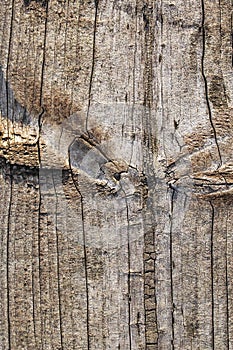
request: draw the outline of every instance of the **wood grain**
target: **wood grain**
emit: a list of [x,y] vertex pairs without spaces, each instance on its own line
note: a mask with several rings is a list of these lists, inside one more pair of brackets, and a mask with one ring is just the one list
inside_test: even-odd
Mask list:
[[5,350],[48,349],[198,350],[233,349],[232,224],[232,97],[233,86],[232,63],[232,5],[229,0],[213,1],[145,1],[141,0],[119,1],[108,0],[88,1],[55,0],[45,1],[3,0],[1,4],[0,37],[0,106],[1,112],[0,135],[0,212],[0,253],[0,348]]

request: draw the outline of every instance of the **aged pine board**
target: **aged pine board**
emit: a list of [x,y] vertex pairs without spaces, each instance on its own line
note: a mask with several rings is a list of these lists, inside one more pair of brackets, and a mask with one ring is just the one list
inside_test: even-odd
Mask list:
[[232,296],[232,90],[232,5],[230,1],[109,1],[31,1],[13,0],[1,2],[1,91],[0,100],[1,108],[0,153],[1,159],[0,196],[1,218],[1,286],[0,347],[4,349],[207,349],[233,349]]

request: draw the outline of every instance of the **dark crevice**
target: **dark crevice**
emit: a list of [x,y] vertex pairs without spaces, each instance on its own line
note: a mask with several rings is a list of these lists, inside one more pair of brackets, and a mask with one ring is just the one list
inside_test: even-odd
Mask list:
[[43,90],[44,74],[45,68],[46,52],[47,32],[48,11],[48,1],[46,4],[46,15],[44,27],[44,34],[43,53],[43,57],[41,69],[41,75],[40,94],[40,102],[39,100],[41,111],[38,117],[38,138],[37,142],[38,154],[39,166],[41,169],[41,163],[40,144],[40,138],[42,126],[42,118],[45,112],[43,105]]
[[226,226],[226,245],[225,270],[225,274],[226,292],[226,318],[227,316],[226,323],[227,341],[227,348],[228,350],[230,349],[230,345],[229,328],[229,296],[230,290],[229,292],[228,278],[229,280],[228,273],[228,225],[229,213],[227,209],[227,214],[226,221],[227,225]]
[[128,324],[129,342],[129,350],[133,349],[132,348],[132,344],[131,319],[131,275],[130,273],[131,265],[130,242],[130,234],[129,225],[130,227],[129,220],[129,209],[127,200],[125,192],[123,191],[125,195],[125,200],[127,212],[127,237],[128,243],[127,241],[128,251]]
[[56,245],[57,265],[57,278],[58,298],[58,302],[59,316],[60,336],[61,349],[59,350],[63,350],[64,346],[63,345],[63,329],[62,316],[61,297],[61,293],[60,274],[60,262],[59,243],[58,224],[57,211],[58,213],[58,195],[56,189],[56,185],[54,181],[54,172],[52,172],[52,178],[54,189],[55,194],[56,198],[55,211],[55,220],[56,240]]
[[[33,328],[34,334],[35,344],[38,349],[39,345],[37,341],[36,326],[36,316],[35,307],[36,303],[35,299],[36,297],[35,282],[36,268],[34,262],[34,253],[33,253],[32,258],[32,262],[31,260],[32,266],[32,281],[31,279],[32,287],[32,303],[33,321]],[[32,241],[32,252],[35,252],[34,251],[34,246],[35,248],[34,238]],[[38,176],[35,180],[35,183],[39,183],[38,178]],[[34,180],[34,176],[33,174],[33,178]],[[36,201],[36,203],[35,206],[37,203]],[[32,236],[33,238],[33,233]]]
[[[153,62],[155,54],[154,49],[154,45],[156,33],[155,30],[163,25],[159,22],[161,18],[158,2],[148,1],[149,2],[144,1],[142,6],[138,11],[142,18],[141,23],[144,29],[144,42],[143,53],[145,64],[143,74],[143,89],[144,93],[143,100],[143,105],[145,108],[142,123],[144,132],[143,135],[143,147],[145,151],[145,167],[150,174],[152,169],[148,169],[148,163],[153,163],[152,158],[156,151],[156,140],[153,134],[152,136],[153,125],[151,124],[152,118],[152,110],[157,102],[154,99],[153,90],[154,68]],[[155,238],[155,225],[152,219],[154,215],[153,210],[153,201],[152,197],[147,197],[146,202],[147,210],[149,210],[146,216],[144,224],[145,228],[144,235],[144,299],[145,325],[145,345],[146,349],[151,349],[152,344],[154,349],[158,349],[158,335],[156,295],[156,272],[155,261],[156,257]],[[152,177],[156,174],[150,175]]]
[[174,338],[175,340],[174,333],[174,322],[175,324],[174,315],[174,299],[173,280],[173,219],[174,203],[176,196],[175,189],[174,189],[170,187],[171,191],[171,200],[170,219],[170,273],[171,293],[171,317],[172,325],[171,330],[172,334],[171,345],[172,350],[174,350]]
[[95,53],[96,47],[96,39],[97,25],[97,21],[98,9],[99,1],[97,0],[95,0],[95,15],[94,22],[93,37],[93,41],[92,58],[92,62],[90,78],[89,85],[88,98],[88,102],[86,120],[86,131],[89,136],[88,125],[89,113],[90,109],[91,99],[92,86],[94,73],[95,63],[95,57],[96,51]]
[[[161,317],[157,313],[157,298],[156,298],[158,278],[157,274],[158,265],[157,267],[156,261],[157,257],[156,246],[157,237],[156,236],[157,232],[157,228],[155,220],[153,211],[154,207],[153,205],[154,201],[153,197],[149,195],[147,198],[147,202],[146,207],[147,214],[144,218],[143,222],[144,230],[144,247],[143,266],[144,288],[144,294],[145,334],[145,349],[151,349],[151,344],[154,344],[153,350],[158,350],[159,346],[159,338],[158,321],[158,317]],[[146,183],[152,185],[150,180]]]
[[84,219],[84,202],[83,197],[76,180],[75,182],[74,174],[72,168],[71,162],[70,147],[68,149],[68,157],[70,174],[72,179],[73,184],[80,198],[81,212],[82,225],[83,241],[84,264],[85,275],[86,293],[86,302],[87,308],[86,315],[86,319],[87,343],[87,350],[90,350],[90,336],[89,325],[90,321],[89,308],[89,295],[88,276],[87,259],[86,238],[85,228]]
[[231,43],[232,51],[231,49],[232,53],[231,60],[232,68],[233,66],[233,12],[231,15]]
[[144,26],[144,45],[145,65],[143,75],[143,89],[144,91],[143,104],[146,108],[144,116],[143,127],[146,132],[144,133],[145,137],[144,141],[146,146],[150,151],[147,156],[151,157],[156,151],[156,139],[152,136],[151,130],[153,130],[153,126],[151,122],[152,118],[151,119],[152,108],[155,102],[154,100],[153,91],[154,67],[153,62],[155,53],[154,50],[155,37],[154,28],[154,15],[153,2],[149,2],[143,6],[142,11]]
[[[42,118],[45,111],[42,105],[43,93],[43,84],[45,65],[46,48],[47,32],[48,9],[48,1],[46,4],[46,15],[44,27],[44,35],[43,54],[43,58],[41,72],[40,98],[40,103],[41,111],[38,117],[38,132],[37,147],[38,153],[39,171],[39,173],[42,168],[41,156],[40,147],[40,139],[42,124]],[[43,334],[43,330],[42,325],[44,324],[43,320],[42,303],[42,273],[41,250],[41,220],[42,212],[41,214],[42,204],[42,195],[40,185],[40,173],[39,176],[39,195],[38,218],[38,252],[39,274],[39,279],[40,301],[40,309],[41,331],[41,345],[42,349],[44,349]]]
[[[41,254],[41,230],[40,219],[41,221],[42,196],[40,186],[40,178],[38,174],[39,188],[39,193],[38,216],[38,255],[39,273],[39,281],[40,299],[40,316],[41,326],[43,325],[42,312],[42,287],[41,283],[42,279],[42,273]],[[41,342],[42,350],[43,350],[43,342],[42,327],[41,329]]]
[[120,181],[121,177],[121,173],[114,173],[113,176],[115,179],[115,180]]
[[[32,285],[32,305],[33,321],[33,328],[35,343],[38,348],[36,333],[36,322],[35,305],[35,292],[36,294],[35,289],[34,278],[35,274],[34,265],[32,262],[32,283],[31,281]],[[32,248],[33,250],[33,247]]]
[[38,137],[36,142],[37,146],[38,156],[39,168],[42,168],[41,158],[40,145],[40,138],[42,127],[42,118],[45,111],[43,107],[42,106],[42,110],[38,117]]
[[44,34],[43,51],[43,56],[41,70],[41,76],[40,93],[40,105],[42,109],[43,95],[43,90],[44,76],[45,68],[46,54],[47,36],[47,31],[48,13],[48,1],[46,4],[46,14],[44,28]]
[[[133,104],[132,109],[130,114],[130,118],[132,126],[132,133],[133,131],[133,124],[135,105],[135,92],[136,74],[135,76],[136,70],[136,66],[137,48],[137,37],[138,25],[137,6],[137,0],[136,0],[135,13],[135,24],[134,43],[133,64],[132,75],[133,75],[132,94],[132,98]],[[131,150],[130,160],[129,162],[131,165],[133,155],[134,145],[134,138],[132,138],[132,140],[131,145],[132,143]]]
[[214,318],[215,314],[214,313],[214,244],[213,246],[214,240],[214,226],[215,214],[215,210],[213,205],[211,201],[210,200],[211,212],[211,231],[210,242],[211,268],[211,301],[212,305],[211,309],[212,317],[212,349],[214,350],[215,348],[215,337]]
[[[220,14],[219,23],[220,38],[220,41],[222,45],[222,19],[221,4],[221,0],[219,0],[219,16]],[[221,51],[221,48],[220,49]]]
[[129,211],[129,207],[127,199],[127,196],[123,188],[121,188],[124,194],[125,201],[126,207],[127,228],[127,245],[128,255],[128,259],[127,263],[128,263],[127,283],[128,288],[127,292],[128,296],[128,327],[129,345],[129,350],[132,350],[132,341],[131,322],[131,272],[130,274],[131,267],[130,240],[130,228]]
[[39,4],[43,7],[46,8],[47,5],[49,0],[23,0],[24,4],[26,7],[30,6],[31,2],[33,1]]
[[206,38],[205,19],[205,7],[204,0],[201,0],[202,10],[202,36],[203,40],[202,47],[201,68],[203,80],[204,80],[205,94],[206,103],[208,111],[209,119],[213,132],[216,145],[219,157],[220,163],[218,167],[222,166],[222,158],[218,141],[216,129],[214,124],[213,119],[209,98],[208,88],[208,84],[207,79],[205,73],[205,67],[204,60],[205,62]]
[[10,263],[9,255],[10,255],[9,251],[10,247],[10,227],[11,213],[13,194],[12,195],[13,189],[13,183],[12,178],[13,176],[12,171],[12,167],[10,164],[10,170],[9,168],[10,174],[10,186],[9,201],[8,214],[7,233],[7,239],[6,246],[7,244],[6,251],[7,256],[6,259],[6,269],[7,289],[7,312],[8,332],[8,344],[9,350],[11,350],[11,326],[10,307],[10,281],[9,277],[10,273],[9,269]]
[[137,321],[136,325],[139,338],[141,334],[140,327],[142,324],[140,321],[141,317],[141,316],[140,312],[137,312]]
[[[9,93],[9,89],[8,85],[9,79],[9,68],[11,49],[12,42],[13,28],[14,14],[14,10],[15,0],[12,0],[11,7],[12,5],[11,15],[10,26],[10,30],[8,48],[7,62],[6,73],[6,98],[7,116],[7,123],[8,135],[8,139],[10,139],[9,134],[9,114],[10,116],[9,109],[9,97],[10,99]],[[8,142],[10,142],[9,140]]]
[[[9,203],[8,212],[7,235],[7,240],[6,245],[7,245],[6,249],[7,249],[6,255],[7,253],[6,262],[6,268],[7,290],[7,313],[8,335],[8,344],[9,350],[11,350],[11,328],[10,305],[10,286],[9,273],[10,273],[9,269],[10,263],[9,259],[10,237],[10,220],[11,216],[12,198],[13,200],[12,191],[13,186],[12,173],[12,167],[10,164],[10,170],[9,168],[10,176],[10,186]],[[12,40],[13,30],[14,12],[14,8],[15,2],[16,1],[12,0],[11,4],[12,8],[11,11],[10,30],[8,48],[7,64],[6,71],[6,81],[8,82],[9,80],[9,67],[11,50]],[[6,96],[7,114],[7,118],[8,140],[9,138],[9,126],[8,124],[10,112],[9,114],[9,91],[8,84],[7,82],[6,84]]]

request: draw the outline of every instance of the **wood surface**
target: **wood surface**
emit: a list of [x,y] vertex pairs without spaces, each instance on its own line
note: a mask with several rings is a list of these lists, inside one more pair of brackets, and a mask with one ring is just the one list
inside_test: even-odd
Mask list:
[[1,15],[0,28],[0,214],[0,349],[7,350],[105,350],[186,350],[233,349],[233,224],[232,211],[233,177],[233,127],[232,103],[233,99],[232,4],[231,0],[156,0],[89,0],[2,0],[0,4]]

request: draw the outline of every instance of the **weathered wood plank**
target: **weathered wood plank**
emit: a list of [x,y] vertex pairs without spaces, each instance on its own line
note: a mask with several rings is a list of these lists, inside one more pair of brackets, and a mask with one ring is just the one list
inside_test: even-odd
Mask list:
[[4,0],[1,4],[0,105],[1,115],[0,138],[1,173],[0,177],[1,243],[0,279],[1,285],[0,347],[4,349],[160,349],[230,349],[233,345],[232,310],[232,159],[232,4],[229,0],[189,2],[163,0],[158,2],[136,0],[124,1],[32,1],[13,0],[10,4]]

